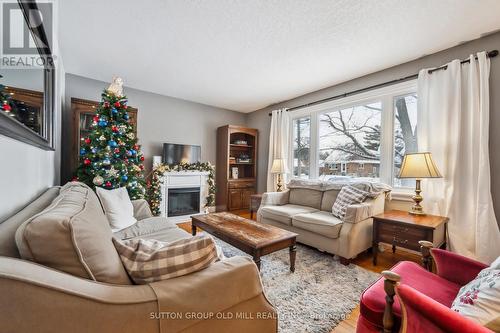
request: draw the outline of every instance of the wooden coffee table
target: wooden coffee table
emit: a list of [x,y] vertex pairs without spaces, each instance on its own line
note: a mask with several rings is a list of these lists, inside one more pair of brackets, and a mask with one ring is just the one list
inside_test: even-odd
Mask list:
[[202,215],[192,216],[192,236],[196,235],[196,228],[199,227],[205,231],[252,256],[255,263],[260,271],[261,256],[269,254],[285,248],[289,248],[290,260],[290,271],[295,272],[296,246],[296,240],[297,234],[273,226],[260,223],[226,212],[221,212]]

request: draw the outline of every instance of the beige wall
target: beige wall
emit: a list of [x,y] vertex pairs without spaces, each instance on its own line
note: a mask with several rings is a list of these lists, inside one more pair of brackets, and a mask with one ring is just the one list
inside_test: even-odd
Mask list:
[[[266,185],[267,160],[268,152],[268,141],[265,139],[269,137],[270,120],[268,114],[273,109],[285,107],[293,107],[332,96],[411,75],[417,73],[420,69],[439,66],[454,59],[463,59],[476,52],[500,49],[500,31],[492,35],[457,46],[410,62],[393,67],[318,91],[287,101],[250,113],[247,119],[247,126],[259,129],[260,133],[259,153],[260,159],[258,166],[258,192],[265,191]],[[492,182],[492,190],[495,209],[500,218],[500,154],[497,153],[500,146],[500,132],[496,128],[500,122],[500,56],[492,59],[490,79],[491,113],[490,120],[490,151]]]
[[[128,97],[129,105],[138,109],[138,138],[146,158],[145,163],[146,171],[150,170],[152,156],[161,155],[163,142],[202,145],[202,160],[211,162],[215,164],[216,148],[216,131],[217,127],[228,124],[239,125],[246,125],[246,115],[242,113],[231,111],[170,97],[125,87],[124,92]],[[62,178],[63,182],[71,178],[67,171],[65,160],[69,160],[72,134],[71,97],[99,101],[102,90],[108,87],[108,83],[74,75],[66,74],[66,98],[63,116],[63,134],[64,140],[63,149]]]

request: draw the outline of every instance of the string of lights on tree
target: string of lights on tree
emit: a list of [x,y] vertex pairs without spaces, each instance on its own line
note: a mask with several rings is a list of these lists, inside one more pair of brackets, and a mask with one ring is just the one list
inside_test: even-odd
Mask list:
[[91,127],[91,131],[88,137],[81,138],[80,153],[80,163],[74,179],[83,182],[92,187],[101,187],[107,189],[113,189],[121,187],[126,187],[132,200],[144,198],[146,189],[143,173],[144,165],[143,166],[144,157],[138,146],[133,127],[129,122],[129,116],[126,96],[123,96],[121,88],[121,79],[117,78],[109,88],[103,91],[101,101],[96,110]]
[[210,162],[198,162],[196,163],[182,163],[175,165],[160,164],[153,168],[150,174],[150,179],[147,185],[147,198],[153,215],[158,216],[161,214],[160,206],[162,198],[161,191],[161,186],[163,182],[163,177],[166,172],[179,171],[197,171],[208,172],[207,180],[208,188],[208,194],[206,198],[206,203],[205,207],[211,207],[215,205],[215,196],[216,192],[215,177],[215,168]]

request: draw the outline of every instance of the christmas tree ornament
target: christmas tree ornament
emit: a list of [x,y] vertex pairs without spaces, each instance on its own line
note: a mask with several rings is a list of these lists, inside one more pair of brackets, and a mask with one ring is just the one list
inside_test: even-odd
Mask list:
[[107,166],[111,164],[110,160],[107,158],[106,158],[102,161],[103,165],[105,165]]
[[112,185],[113,184],[109,181],[108,180],[105,184],[106,187],[110,188]]
[[101,186],[102,185],[104,181],[103,177],[102,177],[98,175],[93,178],[93,184],[97,186]]
[[[111,95],[111,94],[117,97],[124,97],[123,94],[123,82],[122,78],[115,76],[114,76],[112,80],[112,82],[106,91],[107,91],[108,95],[107,96]],[[116,107],[116,102],[115,105]]]
[[116,115],[118,112],[119,111],[115,108],[111,108],[113,109],[111,111],[113,115]]
[[116,133],[117,132],[119,131],[118,127],[116,125],[112,125],[111,130]]
[[107,138],[103,135],[102,134],[99,138],[100,141],[105,141],[106,139]]
[[145,160],[144,156],[141,156],[140,159],[140,161],[144,161]]
[[116,153],[120,153],[120,149],[119,148],[115,148],[114,151]]
[[96,115],[93,117],[93,121],[95,122],[98,122],[100,120],[98,115]]
[[108,124],[108,122],[106,121],[99,121],[98,124],[100,127],[106,127]]
[[105,108],[109,108],[110,105],[108,101],[105,101],[103,104],[103,105]]
[[118,101],[114,103],[114,105],[116,108],[120,108],[121,106],[120,102]]
[[90,144],[91,142],[90,138],[85,138],[84,142],[87,144]]
[[128,176],[127,175],[123,175],[121,178],[122,181],[124,182],[128,180]]
[[94,155],[95,154],[97,153],[97,148],[93,147],[92,146],[91,151]]
[[106,170],[106,176],[109,177],[116,177],[118,173],[118,169],[117,171],[113,166],[108,170]]
[[124,119],[127,120],[129,119],[129,117],[128,113],[125,113],[123,116]]
[[11,107],[7,102],[4,102],[3,106],[2,104],[2,109],[6,112],[10,112],[12,108]]
[[86,153],[86,152],[85,148],[81,148],[80,151],[80,155],[85,155]]
[[132,151],[131,150],[127,150],[126,155],[130,157],[132,156]]
[[91,163],[90,159],[87,159],[87,158],[83,160],[84,165],[87,166],[91,164]]
[[127,138],[131,140],[133,140],[135,138],[135,134],[133,132],[129,132],[127,135]]
[[116,141],[112,140],[108,141],[108,146],[112,148],[116,147],[117,145]]

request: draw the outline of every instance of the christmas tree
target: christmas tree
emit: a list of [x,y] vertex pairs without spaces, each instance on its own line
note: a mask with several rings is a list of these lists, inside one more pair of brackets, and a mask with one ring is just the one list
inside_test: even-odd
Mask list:
[[129,116],[127,110],[127,99],[122,93],[122,82],[120,78],[114,78],[113,82],[108,89],[104,90],[101,96],[102,100],[97,108],[91,127],[91,134],[87,137],[81,139],[80,152],[80,162],[75,179],[83,182],[92,187],[98,186],[107,189],[113,189],[121,187],[126,187],[132,200],[143,198],[145,193],[145,183],[143,175],[143,165],[144,157],[138,146],[133,127],[129,122]]
[[[0,84],[0,109],[4,111],[5,112],[11,112],[12,108],[11,95],[6,92],[5,91],[5,86],[2,84]],[[4,76],[0,75],[0,79],[1,78]]]

